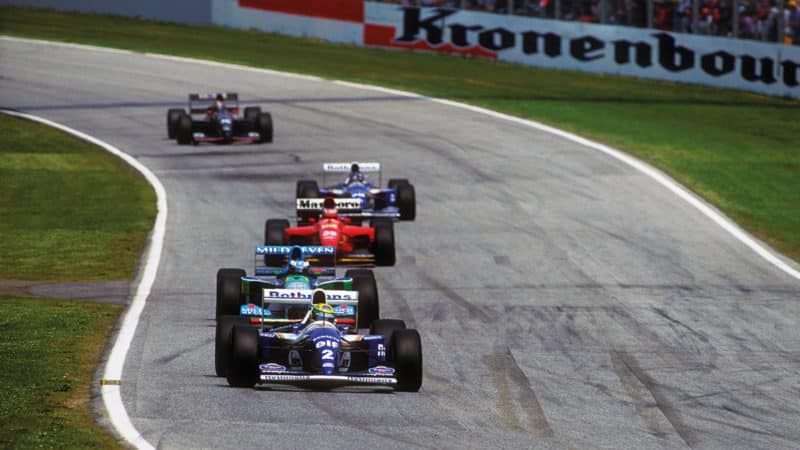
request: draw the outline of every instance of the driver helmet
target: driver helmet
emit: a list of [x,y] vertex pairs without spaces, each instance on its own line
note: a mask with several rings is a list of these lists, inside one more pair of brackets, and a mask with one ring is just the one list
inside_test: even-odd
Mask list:
[[225,106],[224,105],[224,98],[222,94],[217,94],[214,105],[214,109],[219,112],[220,111],[224,110]]
[[336,207],[335,201],[332,197],[327,197],[323,202],[323,207],[322,214],[323,218],[338,218],[338,213]]
[[289,263],[290,271],[295,273],[302,274],[305,269],[309,267],[309,262],[302,259],[301,257],[297,259],[291,259]]
[[364,181],[364,175],[360,171],[359,165],[356,163],[351,164],[351,172],[348,177],[348,183],[358,182],[361,183]]
[[312,308],[312,315],[314,321],[320,321],[335,322],[335,312],[334,308],[330,304],[324,303],[315,303]]

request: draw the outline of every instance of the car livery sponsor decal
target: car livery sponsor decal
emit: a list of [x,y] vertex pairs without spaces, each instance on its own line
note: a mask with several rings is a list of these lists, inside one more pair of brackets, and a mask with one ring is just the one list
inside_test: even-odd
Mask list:
[[[274,300],[312,300],[314,290],[306,289],[274,289],[264,288],[264,297],[265,301]],[[358,291],[333,290],[325,290],[326,301],[358,301]]]
[[355,313],[355,307],[344,304],[342,304],[334,310],[335,316],[353,316]]
[[262,372],[266,372],[281,373],[286,372],[286,367],[280,364],[274,363],[269,363],[265,364],[261,364],[259,367]]
[[332,163],[323,163],[323,171],[328,172],[350,172],[351,170],[352,164],[359,164],[359,172],[378,172],[382,169],[380,163],[376,162],[336,162]]
[[[290,246],[256,246],[256,255],[289,255],[291,251],[294,247]],[[331,246],[299,246],[299,247],[304,255],[335,255],[336,248]]]
[[249,304],[241,305],[240,310],[240,315],[247,316],[261,316],[263,312],[263,316],[271,316],[271,311],[262,309],[260,306],[251,303]]
[[392,367],[381,366],[377,366],[369,369],[369,373],[377,375],[392,375],[395,373],[395,369],[391,368]]
[[[323,207],[324,198],[300,198],[296,200],[296,210],[321,210]],[[347,198],[336,198],[334,200],[336,208],[340,210],[345,209],[358,209],[362,206],[360,201]]]

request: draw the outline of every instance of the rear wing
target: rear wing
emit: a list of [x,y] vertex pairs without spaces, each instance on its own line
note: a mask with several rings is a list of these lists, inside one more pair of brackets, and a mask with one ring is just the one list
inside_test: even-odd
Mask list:
[[[311,308],[314,290],[264,288],[262,304],[260,309],[262,325],[266,323],[283,321],[296,322],[297,320],[288,319],[288,313],[291,308],[303,308],[307,310]],[[326,297],[326,302],[334,307],[335,318],[341,324],[357,324],[358,291],[336,290],[324,290]],[[285,319],[276,317],[281,310],[286,311]]]
[[238,93],[229,93],[205,94],[191,93],[188,97],[190,114],[205,114],[211,105],[215,102],[217,95],[222,95],[225,103],[226,109],[234,114],[238,112]]
[[[314,218],[318,217],[323,208],[324,198],[298,198],[296,201],[296,214],[299,221],[306,221],[310,218]],[[338,213],[343,216],[355,216],[361,213],[362,200],[355,198],[334,198],[335,205]]]
[[[324,265],[334,266],[336,258],[336,247],[332,246],[288,246],[266,245],[255,247],[255,268],[256,274],[263,273],[261,274],[268,275],[272,269],[267,269],[266,260],[274,261],[279,260],[281,265],[286,263],[293,249],[300,249],[303,257],[306,261],[317,263]],[[277,264],[268,264],[274,266]]]
[[378,181],[375,185],[380,186],[381,182],[381,164],[378,162],[360,162],[354,161],[352,162],[328,162],[323,164],[323,185],[328,186],[327,178],[329,174],[344,173],[349,173],[351,169],[352,164],[358,164],[360,172],[368,176],[371,173],[378,173]]

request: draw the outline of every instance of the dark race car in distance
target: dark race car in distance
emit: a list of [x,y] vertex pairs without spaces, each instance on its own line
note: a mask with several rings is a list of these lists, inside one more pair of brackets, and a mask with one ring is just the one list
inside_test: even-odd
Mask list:
[[[323,188],[314,180],[298,180],[296,187],[296,197],[299,205],[305,201],[331,196],[335,198],[349,198],[360,202],[360,207],[348,212],[348,216],[356,220],[380,218],[398,220],[414,220],[416,215],[415,187],[406,179],[390,179],[385,188],[381,188],[381,164],[377,162],[323,163]],[[334,185],[328,185],[328,177],[332,174],[341,174],[348,173],[344,180]],[[298,219],[302,221],[315,214],[307,208],[297,209]],[[377,174],[377,180],[372,179],[370,174]]]
[[267,112],[262,112],[259,106],[246,107],[241,116],[238,101],[238,94],[232,93],[211,95],[189,94],[188,110],[180,108],[169,109],[167,115],[167,124],[168,138],[177,140],[178,145],[208,143],[229,144],[234,142],[255,143],[267,143],[273,141],[273,126],[271,114]]

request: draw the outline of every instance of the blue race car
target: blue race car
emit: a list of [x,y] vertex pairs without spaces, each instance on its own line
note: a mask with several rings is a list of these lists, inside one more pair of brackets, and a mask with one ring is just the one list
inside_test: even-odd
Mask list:
[[[323,259],[335,260],[335,247],[313,246],[257,246],[255,252],[255,276],[247,276],[245,270],[237,268],[224,268],[217,271],[216,312],[217,321],[216,332],[215,367],[218,376],[225,376],[226,349],[234,324],[253,326],[266,323],[281,325],[299,322],[307,312],[306,306],[294,307],[288,304],[271,302],[276,298],[264,298],[264,293],[282,289],[305,291],[320,289],[328,291],[357,293],[359,314],[348,308],[339,310],[341,323],[357,328],[368,328],[379,316],[379,301],[376,281],[373,272],[367,269],[351,269],[346,271],[344,277],[336,277],[336,269],[332,267],[311,267],[310,260]],[[265,258],[286,258],[286,264],[280,268],[264,267]]]
[[262,319],[260,327],[234,325],[229,343],[226,376],[229,385],[233,387],[252,387],[258,384],[281,384],[328,389],[341,386],[383,386],[402,391],[418,391],[422,382],[422,357],[420,336],[416,330],[407,329],[403,320],[377,320],[372,323],[369,334],[360,334],[339,319],[339,311],[352,309],[356,314],[359,303],[356,292],[348,291],[273,289],[266,288],[263,296],[262,315],[267,309],[267,302],[288,307],[303,307],[307,310],[301,321],[277,326]]
[[[301,180],[296,183],[296,205],[298,219],[301,224],[305,224],[320,213],[324,197],[333,197],[336,201],[336,207],[344,217],[350,217],[356,220],[367,219],[387,219],[414,220],[416,215],[415,188],[405,179],[389,179],[387,188],[381,188],[381,163],[374,162],[354,163],[324,163],[323,168],[323,184],[327,185],[326,175],[333,173],[349,173],[342,182],[320,189],[316,180]],[[378,173],[377,184],[367,177],[371,173]]]

